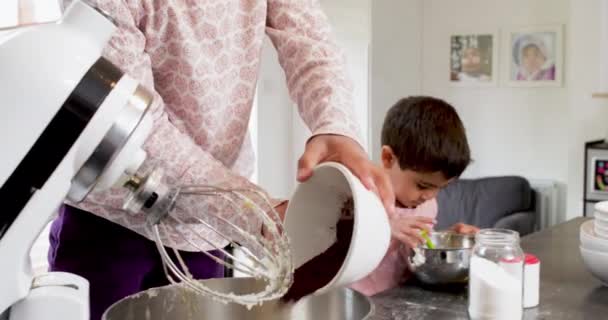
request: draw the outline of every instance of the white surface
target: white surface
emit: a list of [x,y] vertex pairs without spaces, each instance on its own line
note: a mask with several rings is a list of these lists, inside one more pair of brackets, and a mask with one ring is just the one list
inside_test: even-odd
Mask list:
[[599,84],[597,88],[597,92],[604,93],[608,92],[608,0],[600,0],[600,8],[599,13],[601,26],[600,31],[600,36],[599,40],[600,44],[600,52],[599,75]]
[[61,19],[62,13],[61,0],[19,0],[20,4],[19,13],[19,19],[21,24],[44,23],[54,22]]
[[563,197],[559,182],[552,180],[547,180],[529,179],[529,182],[532,188],[535,192],[535,205],[534,209],[537,215],[537,219],[536,224],[539,230],[558,224],[558,222],[564,218],[560,216],[560,211],[564,209],[559,204],[563,201]]
[[0,29],[30,24],[54,22],[60,19],[62,13],[60,0],[2,0],[0,3]]
[[369,101],[369,66],[369,57],[368,52],[371,40],[371,10],[372,0],[321,0],[321,4],[331,23],[333,28],[336,41],[340,44],[346,55],[347,71],[353,81],[354,89],[354,110],[362,130],[363,147],[368,151],[370,141],[368,125]]
[[[4,182],[54,115],[86,71],[99,57],[108,33],[112,31],[112,26],[97,20],[101,17],[95,10],[76,1],[65,19],[65,24],[39,26],[30,29],[0,46],[1,75],[0,96],[3,102],[0,126],[5,134],[0,134],[0,144],[4,148],[2,168],[0,166],[0,185]],[[0,256],[11,262],[0,265],[0,282],[2,286],[0,293],[0,311],[3,311],[11,305],[28,294],[33,274],[30,263],[30,251],[37,237],[65,196],[75,171],[83,163],[77,161],[76,149],[83,140],[94,145],[78,150],[89,154],[82,154],[80,159],[86,159],[104,134],[104,128],[109,127],[112,110],[116,110],[123,105],[113,106],[105,103],[42,188],[34,193],[30,200],[4,235],[0,244]],[[95,33],[83,33],[77,31],[79,23],[96,26],[99,30],[88,30]],[[34,114],[29,107],[36,107]],[[36,92],[36,94],[24,94],[29,92]],[[41,49],[46,54],[40,55]]]
[[34,241],[61,202],[68,190],[74,173],[70,161],[73,156],[73,152],[70,153],[45,184],[42,189],[36,192],[4,235],[0,244],[0,256],[11,262],[0,265],[0,283],[2,283],[2,290],[0,290],[0,311],[3,311],[14,303],[28,295],[33,276],[33,272],[30,267],[30,259],[29,254]]
[[591,273],[594,276],[600,280],[606,286],[608,286],[608,253],[597,251],[590,250],[581,246],[580,251],[584,264]]
[[608,238],[608,221],[602,220],[596,218],[594,221],[594,228],[596,232],[598,235],[602,235],[606,238]]
[[12,27],[17,25],[19,20],[18,17],[18,11],[19,9],[18,4],[19,0],[2,0],[0,3],[0,28]]
[[[252,113],[250,117],[248,126],[249,130],[249,138],[251,141],[255,159],[259,159],[259,148],[258,144],[259,130],[258,126],[259,108],[258,104],[259,102],[258,95],[259,97],[259,83],[256,87],[256,90],[252,108]],[[259,170],[258,165],[255,165],[252,175],[250,179],[252,182],[257,184],[259,181]]]
[[30,251],[30,259],[33,272],[34,275],[40,275],[46,273],[48,270],[48,252],[50,245],[49,240],[49,236],[50,232],[51,222],[49,222],[35,240],[31,250]]
[[[15,163],[18,163],[80,80],[85,72],[98,58],[114,27],[96,11],[76,0],[72,5],[62,23],[31,28],[0,46],[1,76],[5,78],[0,94],[3,100],[10,102],[3,104],[1,128],[8,134],[1,135],[0,142],[11,161],[5,161],[0,169],[0,183],[4,183],[4,178],[12,173]],[[0,265],[0,282],[2,286],[0,293],[0,313],[18,301],[11,313],[11,319],[88,319],[88,285],[85,280],[73,275],[46,275],[32,283],[34,272],[42,273],[41,251],[47,244],[44,239],[48,234],[45,227],[66,195],[76,172],[91,154],[132,95],[137,83],[128,77],[123,77],[113,88],[72,147],[40,190],[36,190],[17,218],[3,236],[0,246],[0,256],[11,262]],[[77,284],[77,291],[67,286],[47,286],[57,279],[65,284]],[[43,228],[46,232],[38,237]],[[33,114],[31,107],[37,108]]]
[[594,229],[595,233],[598,237],[603,238],[608,240],[608,228],[604,227],[597,223],[597,219],[595,222],[594,220]]
[[382,125],[387,111],[400,98],[421,93],[422,65],[422,38],[423,0],[372,0],[372,34],[371,57],[371,104],[370,108],[371,134],[371,152],[374,160],[378,162],[380,158],[380,137]]
[[285,82],[284,74],[278,63],[277,54],[270,41],[266,39],[263,47],[257,101],[258,110],[257,135],[257,160],[259,184],[267,190],[271,196],[279,198],[287,198],[291,193],[294,187],[295,173],[295,161],[291,155],[292,113],[295,107],[290,100]]
[[608,217],[608,201],[599,201],[601,202],[597,202],[594,206],[595,214],[604,217]]
[[26,298],[15,305],[11,309],[9,320],[40,320],[38,319],[84,320],[89,319],[89,285],[87,280],[79,276],[72,274],[60,272],[55,272],[34,278],[34,289],[31,290]]
[[524,308],[529,308],[537,306],[539,304],[540,282],[540,274],[541,262],[533,264],[525,264],[524,269],[524,302],[523,304]]
[[344,166],[333,163],[327,163],[318,167],[310,180],[298,186],[289,204],[285,220],[285,231],[290,239],[294,264],[296,268],[323,252],[335,242],[336,238],[335,227],[341,215],[341,209],[347,197],[352,196],[354,201],[354,224],[353,233],[348,253],[341,268],[333,279],[324,287],[316,292],[321,293],[333,288],[347,285],[364,277],[377,267],[388,249],[390,238],[390,229],[387,216],[378,197],[364,188],[360,181],[353,176]]
[[599,226],[607,227],[608,229],[608,217],[604,214],[596,212],[594,214],[595,219],[595,223],[601,225]]
[[594,228],[594,224],[595,220],[588,220],[583,223],[580,228],[579,238],[581,243],[581,246],[587,249],[596,251],[600,251],[608,253],[608,239],[604,239],[598,236],[595,232]]
[[[259,84],[258,99],[257,145],[259,182],[273,197],[286,198],[294,191],[297,162],[304,150],[304,144],[311,134],[299,118],[296,107],[289,97],[285,83],[284,73],[278,63],[277,54],[270,41],[265,41]],[[355,103],[356,113],[362,125],[366,149],[369,142],[368,133],[368,62],[367,51],[370,39],[370,10],[371,0],[322,0],[321,2],[333,27],[335,38],[345,51],[349,71],[353,77],[355,88]]]
[[600,60],[599,49],[599,40],[601,27],[600,16],[601,0],[590,0],[588,1],[570,1],[570,13],[569,30],[566,34],[567,51],[566,56],[566,81],[569,93],[568,127],[563,130],[568,133],[568,170],[567,217],[570,218],[581,215],[582,210],[584,162],[584,142],[604,138],[608,130],[608,99],[595,99],[590,96],[596,89],[599,81],[598,74]]
[[[99,57],[108,34],[114,30],[113,26],[98,21],[94,18],[89,18],[85,21],[73,21],[78,19],[65,18],[66,24],[44,25],[32,28],[4,43],[0,47],[0,59],[2,66],[0,76],[0,97],[2,97],[2,117],[0,117],[0,127],[5,134],[0,134],[0,144],[3,148],[3,161],[0,170],[0,185],[2,185],[33,144],[40,134],[71,92],[82,76]],[[71,28],[80,22],[99,28],[92,34],[84,34]],[[74,15],[87,15],[95,11],[89,7],[85,7],[79,2],[74,2]],[[23,106],[35,106],[35,114]],[[96,43],[96,36],[101,37]],[[46,54],[40,55],[41,49]],[[96,13],[93,17],[100,17]],[[33,92],[37,94],[23,94]],[[24,131],[24,124],[28,125]],[[49,75],[53,75],[52,81]]]

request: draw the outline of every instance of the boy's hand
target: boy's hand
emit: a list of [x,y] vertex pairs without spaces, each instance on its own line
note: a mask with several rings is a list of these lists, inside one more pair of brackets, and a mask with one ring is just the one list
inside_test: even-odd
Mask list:
[[433,218],[417,216],[402,216],[391,218],[390,222],[393,236],[403,243],[409,246],[410,248],[414,248],[423,243],[425,240],[420,234],[422,230],[431,231],[431,226],[437,222]]
[[470,225],[462,223],[458,223],[449,228],[450,231],[453,231],[460,234],[476,234],[480,229],[472,225]]

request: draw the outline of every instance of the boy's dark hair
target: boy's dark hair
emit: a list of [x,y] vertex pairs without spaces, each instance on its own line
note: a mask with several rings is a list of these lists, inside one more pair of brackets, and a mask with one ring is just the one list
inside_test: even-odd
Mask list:
[[449,104],[442,100],[425,96],[414,96],[399,100],[387,113],[382,130],[381,142],[392,149],[398,159],[401,170],[408,169],[421,172],[442,172],[447,179],[460,176],[471,161],[469,146],[467,140],[464,126],[455,109]]

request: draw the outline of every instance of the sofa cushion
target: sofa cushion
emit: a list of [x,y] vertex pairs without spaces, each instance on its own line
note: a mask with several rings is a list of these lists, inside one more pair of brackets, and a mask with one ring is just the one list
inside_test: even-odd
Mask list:
[[438,222],[436,229],[440,230],[447,228],[456,223],[461,222],[475,225],[481,228],[492,228],[497,221],[504,217],[517,212],[533,210],[533,192],[527,179],[517,176],[503,176],[501,177],[491,177],[476,179],[459,179],[452,182],[437,195],[438,206]]

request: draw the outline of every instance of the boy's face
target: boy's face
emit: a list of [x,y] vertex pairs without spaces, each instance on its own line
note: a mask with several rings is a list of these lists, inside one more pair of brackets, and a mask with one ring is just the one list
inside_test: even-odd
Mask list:
[[442,172],[419,172],[407,169],[403,170],[399,167],[399,162],[389,146],[383,146],[382,151],[382,163],[384,168],[391,180],[395,194],[397,203],[397,207],[414,208],[426,201],[435,198],[440,189],[446,186],[452,179],[446,179]]

